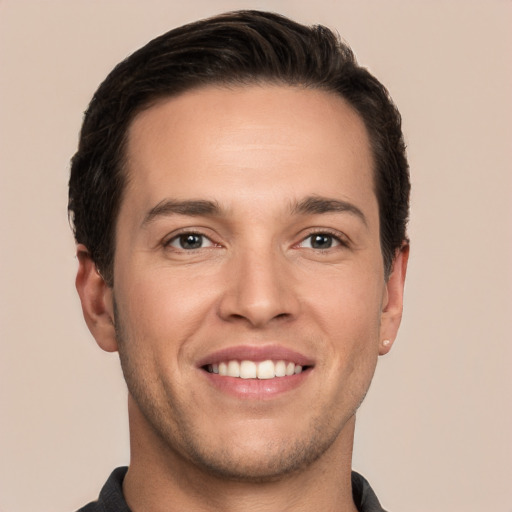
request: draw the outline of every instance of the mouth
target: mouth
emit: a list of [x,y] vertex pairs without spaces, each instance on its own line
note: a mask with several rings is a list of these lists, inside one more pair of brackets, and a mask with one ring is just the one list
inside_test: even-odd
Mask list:
[[279,345],[244,345],[231,347],[217,351],[206,356],[198,362],[198,367],[204,374],[212,385],[222,391],[240,398],[246,398],[265,399],[274,397],[280,394],[300,387],[310,374],[315,364],[314,360],[302,354]]
[[267,359],[260,361],[245,359],[241,361],[234,359],[204,365],[201,368],[211,374],[215,374],[224,377],[230,377],[244,379],[251,379],[268,380],[278,378],[288,377],[300,374],[304,371],[308,370],[312,366],[299,364],[292,361]]

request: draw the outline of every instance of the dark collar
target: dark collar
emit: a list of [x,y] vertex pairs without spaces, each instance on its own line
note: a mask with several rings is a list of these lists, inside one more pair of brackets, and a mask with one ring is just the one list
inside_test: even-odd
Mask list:
[[[102,489],[98,500],[89,504],[82,508],[76,512],[131,512],[123,496],[122,487],[123,480],[128,468],[126,467],[120,467],[114,470],[105,484]],[[374,492],[366,479],[356,472],[352,472],[352,489],[354,501],[357,507],[359,512],[385,512],[381,506]]]

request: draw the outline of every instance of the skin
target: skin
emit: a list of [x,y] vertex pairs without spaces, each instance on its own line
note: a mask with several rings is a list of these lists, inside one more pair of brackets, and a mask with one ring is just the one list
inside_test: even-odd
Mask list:
[[[342,98],[326,92],[271,85],[231,88],[207,87],[164,100],[139,114],[130,127],[127,151],[129,181],[117,221],[113,290],[106,286],[84,246],[78,245],[79,269],[76,282],[87,324],[102,349],[118,351],[129,390],[131,464],[124,482],[124,494],[132,511],[197,510],[250,511],[321,510],[354,511],[350,482],[351,457],[356,410],[367,392],[379,355],[388,352],[399,328],[408,249],[398,250],[389,280],[385,280],[379,234],[378,204],[374,191],[372,154],[363,121]],[[245,398],[220,391],[197,364],[210,353],[237,345],[264,347],[275,345],[299,352],[313,363],[300,384],[277,395]],[[177,213],[154,207],[166,201],[211,201],[220,211]],[[327,198],[351,206],[341,211],[306,211],[297,207],[309,198]],[[185,249],[177,236],[192,232],[199,235],[200,249]],[[312,244],[314,234],[325,234],[323,247]]]

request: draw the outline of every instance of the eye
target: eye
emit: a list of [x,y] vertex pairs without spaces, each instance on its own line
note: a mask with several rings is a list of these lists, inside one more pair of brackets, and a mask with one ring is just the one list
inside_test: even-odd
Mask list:
[[342,245],[340,239],[328,233],[314,233],[303,240],[299,245],[301,247],[323,250],[321,249],[329,249],[333,247]]
[[213,246],[215,245],[210,239],[203,235],[198,233],[192,233],[183,233],[169,240],[166,245],[182,250],[195,250]]

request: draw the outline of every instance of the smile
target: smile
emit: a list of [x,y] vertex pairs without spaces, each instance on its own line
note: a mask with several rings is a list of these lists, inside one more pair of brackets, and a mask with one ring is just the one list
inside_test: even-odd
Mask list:
[[299,374],[303,372],[303,366],[284,360],[268,360],[260,361],[244,360],[240,361],[236,360],[231,360],[227,361],[223,361],[217,364],[208,364],[205,368],[209,373],[218,374],[219,376],[232,377],[244,379],[259,379],[261,380],[279,378]]

